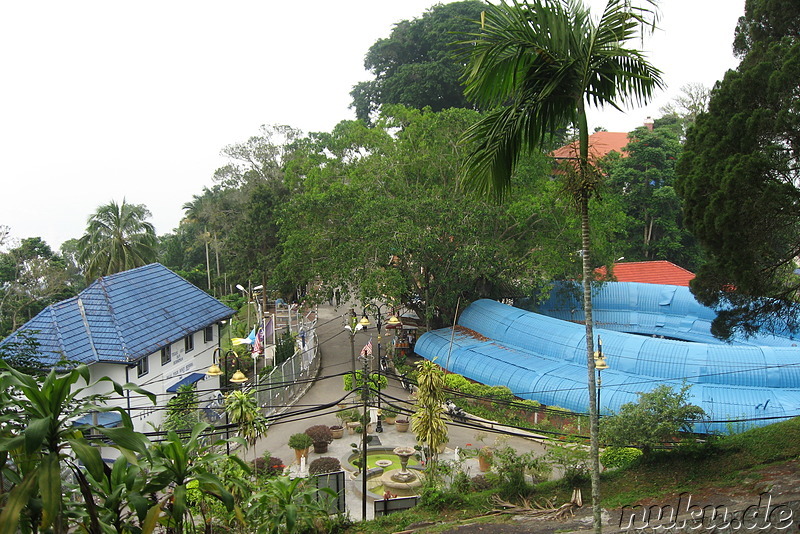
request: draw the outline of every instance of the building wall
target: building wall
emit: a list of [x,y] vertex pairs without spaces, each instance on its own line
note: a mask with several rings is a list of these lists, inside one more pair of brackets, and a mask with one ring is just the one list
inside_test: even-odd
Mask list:
[[[187,352],[185,338],[170,344],[171,352],[171,360],[162,364],[162,354],[160,350],[147,356],[148,372],[139,376],[137,364],[125,365],[100,362],[90,365],[91,381],[94,382],[106,376],[121,384],[131,382],[156,395],[155,405],[146,397],[131,391],[121,397],[116,394],[107,382],[103,381],[86,390],[85,394],[104,393],[111,393],[110,405],[128,410],[134,425],[134,430],[141,432],[152,432],[161,424],[165,416],[167,402],[176,394],[167,392],[168,388],[192,373],[204,373],[212,364],[214,351],[219,345],[219,328],[213,327],[213,339],[205,342],[203,329],[193,333],[194,349]],[[205,377],[196,383],[201,407],[214,397],[219,385],[219,377]]]

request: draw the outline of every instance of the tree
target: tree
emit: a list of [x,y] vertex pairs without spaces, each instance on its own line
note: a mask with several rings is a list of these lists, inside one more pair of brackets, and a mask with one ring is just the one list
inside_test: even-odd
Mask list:
[[436,460],[439,446],[446,444],[448,439],[448,432],[446,423],[447,419],[444,406],[445,402],[445,393],[444,388],[445,382],[444,373],[440,367],[431,361],[419,361],[417,365],[417,398],[415,404],[415,410],[412,416],[411,428],[417,437],[418,441],[426,446],[428,455],[432,462]]
[[79,259],[87,281],[152,263],[156,260],[157,256],[155,231],[153,225],[147,221],[151,214],[144,205],[129,204],[124,200],[120,205],[112,200],[109,204],[100,206],[88,219],[85,233],[78,241]]
[[680,431],[691,431],[691,425],[702,418],[704,411],[700,407],[687,403],[691,386],[685,383],[677,392],[669,385],[660,385],[651,391],[640,393],[638,402],[622,404],[618,413],[603,419],[602,434],[604,444],[619,447],[635,447],[640,449],[645,456],[649,455],[654,448],[672,442]]
[[[331,134],[316,134],[298,147],[287,173],[287,185],[293,192],[281,216],[282,261],[275,272],[289,283],[316,282],[312,298],[323,301],[336,289],[343,300],[354,297],[366,302],[375,297],[415,311],[430,327],[452,324],[459,299],[463,303],[484,297],[495,298],[527,295],[544,277],[541,260],[554,261],[542,250],[542,236],[563,223],[563,212],[534,197],[538,185],[549,182],[548,167],[543,156],[528,158],[526,178],[515,185],[516,201],[503,206],[486,204],[456,187],[462,149],[453,141],[479,117],[476,111],[453,109],[437,112],[388,105],[373,129],[356,120],[340,123]],[[531,226],[542,232],[529,232]]]
[[750,335],[760,329],[797,332],[800,328],[797,298],[800,290],[800,278],[794,274],[800,245],[800,198],[798,160],[800,156],[800,115],[796,112],[800,101],[796,88],[800,73],[800,4],[774,0],[748,0],[737,27],[734,45],[742,60],[736,70],[729,71],[713,90],[707,112],[700,115],[687,136],[684,152],[678,164],[676,189],[684,201],[686,223],[707,253],[708,260],[698,271],[691,289],[699,301],[718,310],[712,329],[716,336],[727,337],[737,331]]
[[63,258],[53,253],[49,246],[39,237],[23,239],[19,245],[0,255],[0,337],[7,335],[17,329],[20,325],[34,316],[50,304],[74,296],[81,287],[80,279],[71,272]]
[[253,446],[260,435],[266,432],[267,426],[266,420],[261,414],[254,393],[237,390],[233,390],[228,393],[225,398],[225,411],[227,412],[231,422],[239,427],[239,436],[245,440],[248,446]]
[[625,101],[643,102],[650,98],[654,89],[661,86],[660,72],[649,64],[639,51],[625,46],[628,41],[637,37],[639,27],[651,23],[652,10],[633,7],[627,0],[609,0],[599,20],[595,21],[586,7],[579,1],[537,0],[518,2],[504,3],[488,7],[480,29],[468,35],[463,44],[471,44],[465,77],[466,95],[480,106],[492,110],[466,131],[463,140],[469,147],[464,176],[468,187],[501,200],[510,187],[514,167],[523,153],[540,148],[560,128],[574,124],[579,134],[579,151],[576,164],[568,166],[564,174],[580,215],[582,235],[582,259],[592,461],[592,492],[595,531],[601,531],[599,497],[599,472],[591,294],[592,268],[590,250],[589,202],[596,190],[599,176],[590,166],[586,106],[616,106]]
[[651,131],[643,127],[629,134],[630,143],[625,147],[628,157],[616,159],[609,167],[607,183],[603,190],[604,201],[610,198],[618,199],[627,216],[627,228],[620,240],[627,246],[619,252],[629,261],[668,260],[691,270],[695,269],[699,263],[700,252],[693,238],[683,224],[682,203],[674,188],[676,163],[681,151],[678,135],[674,132],[673,123],[668,120],[666,126],[660,127],[660,121],[656,121],[656,127]]
[[710,96],[710,90],[702,84],[689,83],[680,88],[681,94],[659,110],[664,116],[674,116],[680,120],[681,132],[681,140],[685,139],[686,132],[690,126],[694,124],[698,116],[707,110]]
[[485,6],[480,0],[465,0],[457,2],[434,5],[419,18],[402,21],[396,24],[389,37],[380,39],[371,46],[365,58],[365,68],[375,76],[374,80],[356,84],[351,93],[357,118],[369,124],[383,104],[398,104],[419,109],[430,107],[434,112],[454,107],[471,107],[464,96],[462,87],[459,80],[463,67],[454,56],[454,35],[466,31],[473,21],[478,19]]

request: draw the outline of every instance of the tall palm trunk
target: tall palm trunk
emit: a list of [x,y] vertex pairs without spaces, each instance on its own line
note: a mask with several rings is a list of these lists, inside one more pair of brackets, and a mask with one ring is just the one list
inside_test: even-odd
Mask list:
[[599,420],[596,391],[595,367],[593,341],[593,325],[591,286],[593,272],[591,264],[590,241],[589,201],[591,194],[589,183],[589,155],[588,128],[583,100],[578,104],[579,150],[579,168],[581,184],[581,189],[577,192],[578,196],[581,225],[583,304],[585,320],[587,359],[587,379],[589,399],[591,475],[591,482],[593,521],[594,531],[599,534],[602,532],[599,485],[600,481],[599,446]]

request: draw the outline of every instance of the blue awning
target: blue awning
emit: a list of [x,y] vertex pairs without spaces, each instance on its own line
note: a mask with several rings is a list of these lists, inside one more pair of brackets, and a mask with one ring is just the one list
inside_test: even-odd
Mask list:
[[194,384],[205,377],[205,373],[191,373],[167,388],[166,392],[172,393],[176,393],[181,386],[188,384]]
[[97,417],[97,426],[107,428],[118,426],[121,424],[122,420],[121,414],[115,411],[111,411],[109,412],[99,412],[95,414],[92,413],[84,415],[74,421],[73,422],[73,426],[86,425],[92,425],[94,417]]

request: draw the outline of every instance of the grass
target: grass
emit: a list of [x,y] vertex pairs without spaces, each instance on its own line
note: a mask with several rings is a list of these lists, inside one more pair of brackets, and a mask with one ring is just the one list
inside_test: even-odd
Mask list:
[[[749,492],[761,479],[760,470],[784,462],[800,458],[800,417],[730,436],[714,438],[702,443],[687,444],[670,451],[656,451],[648,458],[643,458],[627,469],[603,473],[601,480],[602,507],[609,509],[615,509],[641,501],[687,492],[722,490],[730,488]],[[490,500],[493,490],[465,494],[463,504],[456,509],[432,510],[419,506],[411,510],[351,527],[347,532],[371,534],[402,530],[412,524],[428,522],[436,525],[418,531],[429,533],[452,529],[455,523],[466,521],[500,523],[504,517],[478,518],[491,509]],[[537,484],[533,499],[541,501],[547,499],[556,504],[567,502],[572,491],[555,480]],[[591,489],[587,484],[583,489],[585,506]]]

